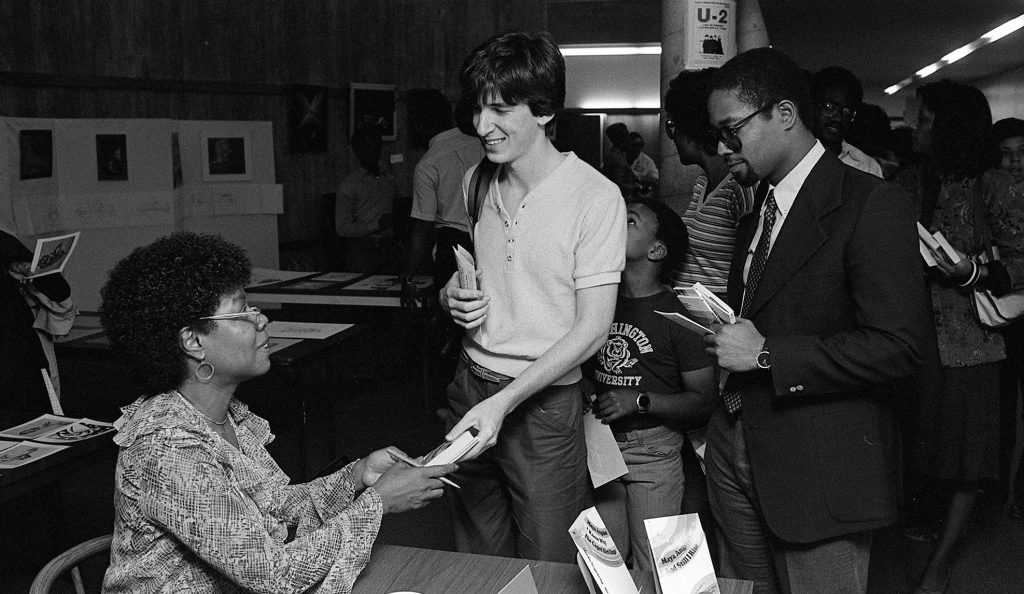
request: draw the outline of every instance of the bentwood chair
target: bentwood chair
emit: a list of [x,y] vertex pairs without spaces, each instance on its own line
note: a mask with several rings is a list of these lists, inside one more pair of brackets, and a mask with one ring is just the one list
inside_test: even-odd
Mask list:
[[78,568],[79,563],[91,557],[105,552],[109,552],[112,540],[112,534],[107,534],[78,544],[58,555],[43,567],[34,579],[28,594],[50,594],[52,586],[59,576],[70,569],[77,594],[85,594]]

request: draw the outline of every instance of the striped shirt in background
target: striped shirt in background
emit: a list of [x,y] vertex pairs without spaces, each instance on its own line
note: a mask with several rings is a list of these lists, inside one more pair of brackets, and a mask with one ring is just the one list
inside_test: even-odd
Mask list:
[[697,178],[691,200],[682,218],[689,232],[689,248],[673,279],[673,286],[690,285],[699,282],[721,298],[725,296],[737,225],[740,218],[753,208],[753,189],[741,186],[728,174],[709,195],[704,195],[709,179],[703,174]]

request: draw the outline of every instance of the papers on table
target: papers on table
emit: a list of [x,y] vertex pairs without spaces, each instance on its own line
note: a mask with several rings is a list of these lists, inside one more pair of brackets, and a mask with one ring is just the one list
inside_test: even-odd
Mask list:
[[716,594],[720,591],[707,546],[707,542],[697,513],[647,519],[644,522],[655,567],[655,582],[659,594],[667,594],[681,592]]
[[81,232],[75,232],[70,234],[37,239],[28,277],[33,278],[62,272],[74,249]]
[[301,339],[277,338],[271,337],[268,347],[269,353],[274,353],[289,347],[302,341]]
[[324,339],[353,326],[353,324],[343,324],[321,323],[301,322],[273,321],[267,327],[267,331],[271,338],[306,339]]
[[343,282],[347,282],[359,277],[363,273],[349,272],[328,272],[312,278],[310,280],[318,282],[328,282],[332,283]]
[[477,290],[478,288],[474,256],[470,253],[461,245],[455,245],[453,248],[458,269],[459,288]]
[[112,424],[86,418],[78,419],[46,414],[20,425],[0,431],[0,436],[7,439],[0,439],[0,469],[8,469],[22,466],[59,451],[70,445],[101,435],[112,433],[114,429]]
[[497,594],[538,594],[538,590],[529,565],[527,565]]
[[599,487],[617,478],[626,474],[628,470],[625,464],[620,450],[609,425],[602,423],[593,412],[588,411],[584,415],[584,430],[587,449],[588,468],[594,487]]
[[588,586],[594,594],[638,594],[637,589],[620,553],[612,539],[595,507],[591,507],[582,512],[569,528],[569,532],[578,550],[577,560]]
[[288,271],[255,267],[252,272],[252,284],[249,286],[258,286],[276,283],[288,280],[292,280],[306,276],[312,272],[294,271]]

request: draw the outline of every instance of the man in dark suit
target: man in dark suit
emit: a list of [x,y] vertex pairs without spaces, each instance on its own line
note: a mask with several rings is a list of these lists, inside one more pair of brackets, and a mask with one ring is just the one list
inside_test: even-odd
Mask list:
[[896,520],[896,482],[891,382],[912,374],[919,365],[928,319],[914,220],[909,201],[899,188],[840,163],[810,132],[810,103],[806,80],[798,66],[782,53],[765,47],[738,55],[714,74],[709,101],[710,121],[719,133],[719,149],[735,178],[748,185],[761,182],[755,209],[740,221],[728,287],[729,301],[742,318],[734,325],[717,326],[704,340],[728,378],[722,390],[722,404],[710,420],[706,463],[712,507],[722,531],[722,574],[755,581],[755,592],[865,592],[872,531]]

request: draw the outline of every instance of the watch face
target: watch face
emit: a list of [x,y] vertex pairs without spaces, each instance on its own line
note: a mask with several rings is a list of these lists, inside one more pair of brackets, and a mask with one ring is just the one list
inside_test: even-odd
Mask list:
[[757,366],[763,369],[767,369],[771,367],[770,355],[768,351],[761,351],[758,355],[756,360]]

